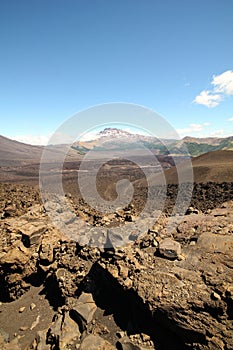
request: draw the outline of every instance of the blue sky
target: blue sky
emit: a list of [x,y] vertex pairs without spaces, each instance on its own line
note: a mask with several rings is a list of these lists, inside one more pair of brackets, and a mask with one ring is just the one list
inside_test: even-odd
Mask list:
[[27,142],[42,143],[70,116],[79,111],[94,105],[109,102],[127,102],[142,105],[154,110],[165,118],[181,135],[202,136],[216,135],[221,136],[233,135],[233,0],[227,0],[53,0],[8,0],[0,2],[0,98],[1,134]]

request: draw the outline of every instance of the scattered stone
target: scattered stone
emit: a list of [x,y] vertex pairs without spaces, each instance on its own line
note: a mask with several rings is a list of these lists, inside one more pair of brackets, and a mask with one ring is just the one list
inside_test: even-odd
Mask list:
[[19,312],[19,313],[23,313],[25,309],[25,307],[20,307]]
[[221,300],[221,297],[218,293],[214,292],[211,294],[212,299],[217,300]]
[[30,330],[33,330],[39,323],[40,319],[40,315],[38,315],[36,319],[32,324],[30,328]]
[[34,310],[36,306],[36,304],[32,303],[31,302],[30,309],[30,310]]
[[189,207],[186,212],[186,215],[195,214],[199,214],[199,210],[192,207]]
[[177,257],[177,260],[182,261],[186,260],[185,259],[185,256],[183,254],[179,254]]

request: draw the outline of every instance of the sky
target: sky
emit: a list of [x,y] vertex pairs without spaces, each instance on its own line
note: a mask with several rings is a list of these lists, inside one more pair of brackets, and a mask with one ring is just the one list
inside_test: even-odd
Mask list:
[[133,103],[154,110],[176,129],[181,137],[187,135],[197,137],[216,136],[223,137],[233,135],[233,0],[71,0],[0,0],[0,102],[1,134],[24,142],[36,144],[46,144],[49,138],[67,118],[92,106],[113,102]]

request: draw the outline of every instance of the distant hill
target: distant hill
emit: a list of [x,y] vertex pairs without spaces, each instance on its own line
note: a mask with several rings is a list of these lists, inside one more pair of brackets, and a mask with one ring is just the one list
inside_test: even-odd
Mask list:
[[186,137],[169,145],[168,149],[169,149],[170,153],[177,154],[182,154],[187,149],[190,155],[195,157],[208,152],[223,150],[233,150],[233,137],[231,136],[232,137],[222,138],[200,138]]
[[[223,150],[217,151],[209,152],[198,157],[192,158],[192,163],[194,178],[194,182],[196,183],[217,182],[215,183],[229,182],[233,182],[233,151],[228,151]],[[172,184],[178,183],[178,180],[176,168],[175,166],[171,168],[164,171],[167,183]],[[189,163],[185,162],[181,163],[182,174],[185,178],[185,174],[189,171]],[[154,180],[154,184],[160,183],[160,177],[159,173],[154,175],[152,175]],[[146,186],[145,180],[140,180],[136,183],[141,186]]]
[[153,151],[154,153],[162,155],[186,155],[187,151],[191,156],[195,157],[208,152],[223,150],[233,150],[233,136],[225,138],[217,138],[213,137],[203,138],[196,138],[187,136],[180,140],[162,139],[161,141],[154,137],[130,133],[130,132],[114,128],[105,128],[104,130],[99,132],[92,140],[75,142],[72,148],[81,154],[85,154],[90,150],[103,151],[107,149],[112,150],[133,149],[137,149],[139,142],[145,147]]
[[196,183],[212,181],[213,182],[233,182],[233,151],[229,150],[223,150],[219,151],[215,151],[209,152],[198,157],[192,159],[192,163],[194,174],[194,179]]
[[[4,167],[9,166],[18,166],[26,164],[35,163],[39,163],[40,161],[44,146],[38,146],[27,144],[10,139],[6,137],[0,135],[0,166]],[[66,145],[53,145],[49,146],[52,157],[55,162],[61,153],[61,149],[62,151]],[[70,158],[77,157],[77,153],[72,150],[68,153]]]
[[43,148],[44,147],[26,144],[7,138],[3,136],[0,136],[0,165],[3,166],[9,166],[14,165],[14,166],[22,164],[24,162],[39,162],[40,159],[42,154]]

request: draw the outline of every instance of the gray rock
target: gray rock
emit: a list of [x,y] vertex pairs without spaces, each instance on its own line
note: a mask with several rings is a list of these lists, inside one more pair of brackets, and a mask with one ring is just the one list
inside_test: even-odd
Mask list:
[[60,314],[52,325],[49,330],[48,337],[48,342],[56,347],[59,347],[60,350],[66,349],[67,345],[71,343],[73,341],[80,338],[80,333],[79,328],[76,323],[70,317],[68,313],[65,313],[64,317]]
[[163,257],[171,259],[176,259],[181,253],[181,246],[179,242],[177,242],[170,238],[166,238],[159,243],[159,252]]
[[95,312],[97,308],[92,296],[90,293],[82,293],[75,304],[70,312],[71,317],[78,323],[81,332],[85,330],[86,329],[86,325],[92,321]]

